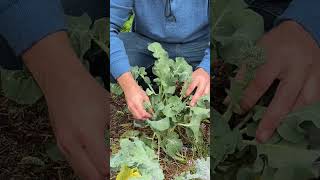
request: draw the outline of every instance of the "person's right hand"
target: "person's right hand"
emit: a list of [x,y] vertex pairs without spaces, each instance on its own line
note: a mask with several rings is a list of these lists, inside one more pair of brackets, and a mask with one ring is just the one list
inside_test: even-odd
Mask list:
[[117,79],[119,84],[123,90],[124,92],[129,111],[130,111],[135,119],[142,120],[146,120],[152,117],[152,115],[145,110],[144,105],[145,102],[149,102],[149,98],[146,93],[136,82],[132,76],[131,72],[126,72]]
[[66,32],[58,32],[49,35],[38,42],[22,55],[24,61],[39,85],[46,99],[48,107],[50,119],[57,141],[58,145],[76,173],[84,180],[103,180],[108,177],[109,169],[109,153],[104,134],[107,128],[108,118],[108,95],[106,90],[101,86],[96,81],[83,66],[71,48]]
[[81,88],[81,86],[74,86],[75,89],[67,87],[60,89],[64,89],[59,96],[55,95],[48,95],[46,96],[51,123],[56,137],[58,146],[77,174],[84,180],[103,180],[108,177],[109,169],[109,151],[106,145],[105,133],[107,128],[108,118],[108,108],[107,110],[108,96],[107,91],[97,84],[94,79],[86,81],[84,78],[82,84],[87,88]]

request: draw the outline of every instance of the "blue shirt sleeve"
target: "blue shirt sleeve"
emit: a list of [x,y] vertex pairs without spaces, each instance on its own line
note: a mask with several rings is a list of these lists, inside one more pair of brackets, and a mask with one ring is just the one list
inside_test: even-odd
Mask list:
[[43,38],[52,33],[63,30],[67,30],[64,21],[64,13],[59,0],[14,0],[16,1],[8,0],[1,0],[0,5],[0,34],[6,39],[17,55],[20,55],[30,48],[30,47]]
[[319,46],[320,44],[320,13],[319,9],[320,7],[320,0],[307,0],[309,1],[303,0],[293,0],[283,14],[278,18],[276,22],[277,24],[280,22],[287,20],[292,20],[298,23],[304,27],[306,31],[308,31],[313,37],[317,42]]
[[110,5],[110,46],[113,48],[110,48],[110,71],[111,73],[114,78],[118,78],[120,76],[124,73],[130,71],[130,66],[129,61],[124,45],[122,41],[118,36],[119,33],[123,25],[128,18],[133,9],[133,0],[111,0]]
[[207,48],[205,51],[205,55],[198,67],[202,68],[207,72],[210,74],[210,48]]

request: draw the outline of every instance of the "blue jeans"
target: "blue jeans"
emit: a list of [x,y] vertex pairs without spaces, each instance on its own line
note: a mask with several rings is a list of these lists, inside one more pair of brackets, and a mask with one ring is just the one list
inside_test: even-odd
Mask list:
[[[148,75],[150,75],[152,67],[155,61],[154,57],[153,57],[151,52],[147,49],[147,45],[156,41],[146,37],[134,32],[128,32],[126,33],[120,33],[119,38],[123,41],[125,48],[127,54],[129,59],[129,65],[134,66],[144,67],[149,71]],[[189,64],[195,69],[203,59],[205,50],[208,46],[209,38],[206,39],[197,41],[198,42],[182,43],[176,44],[160,42],[162,46],[168,53],[170,58],[180,57],[184,57]],[[116,82],[114,78],[110,75],[111,82]]]

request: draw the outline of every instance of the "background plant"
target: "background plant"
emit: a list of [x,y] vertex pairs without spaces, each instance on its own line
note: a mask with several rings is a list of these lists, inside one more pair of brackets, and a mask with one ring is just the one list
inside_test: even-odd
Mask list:
[[[109,38],[108,34],[106,32],[109,25],[109,18],[103,18],[99,19],[94,22],[91,19],[87,14],[83,14],[81,17],[66,16],[66,20],[67,24],[69,37],[73,48],[83,64],[85,65],[88,70],[90,69],[89,60],[93,58],[102,51],[109,56],[109,50],[108,46]],[[1,68],[0,70],[1,74],[1,84],[3,95],[19,104],[31,105],[37,102],[43,95],[37,84],[25,66],[23,70],[8,70]],[[102,79],[97,79],[99,82],[104,83]]]

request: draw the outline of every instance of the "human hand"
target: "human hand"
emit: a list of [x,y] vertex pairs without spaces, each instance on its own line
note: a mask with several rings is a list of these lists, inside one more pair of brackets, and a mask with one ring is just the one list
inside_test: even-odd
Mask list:
[[265,142],[271,137],[283,118],[292,110],[320,99],[319,94],[320,87],[319,62],[320,58],[319,53],[319,48],[308,32],[305,31],[302,26],[292,21],[286,21],[281,24],[268,33],[264,35],[262,39],[257,44],[264,49],[266,53],[267,62],[257,69],[254,79],[249,84],[240,103],[242,110],[247,111],[255,105],[260,98],[267,90],[276,79],[281,80],[274,97],[265,112],[256,132],[256,139],[260,142]]
[[149,98],[146,93],[137,83],[132,76],[131,72],[127,72],[122,75],[117,79],[119,84],[123,90],[124,92],[129,111],[130,111],[135,119],[142,120],[146,120],[152,117],[151,112],[147,112],[144,107],[144,103],[150,101]]
[[209,93],[210,91],[210,76],[203,68],[199,68],[193,72],[192,75],[192,81],[186,91],[186,96],[189,96],[196,88],[196,91],[190,103],[191,106],[194,106],[199,99],[201,97]]
[[23,59],[26,65],[29,69],[43,92],[47,102],[50,119],[57,141],[58,145],[76,173],[84,180],[102,180],[108,176],[109,170],[109,152],[105,144],[104,134],[107,127],[108,117],[108,112],[107,107],[108,103],[108,99],[107,91],[103,89],[87,71],[76,56],[71,47],[66,32],[60,32],[51,34],[38,42],[23,54]]
[[59,96],[47,97],[47,99],[51,123],[54,130],[58,146],[63,153],[65,157],[69,162],[76,173],[78,175],[85,180],[103,180],[109,176],[109,160],[108,162],[109,153],[108,148],[105,143],[105,132],[107,128],[108,114],[107,105],[108,93],[101,87],[99,87],[92,82],[85,82],[81,82],[87,87],[85,88],[77,87],[64,90]]

